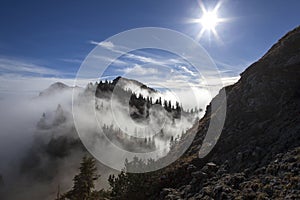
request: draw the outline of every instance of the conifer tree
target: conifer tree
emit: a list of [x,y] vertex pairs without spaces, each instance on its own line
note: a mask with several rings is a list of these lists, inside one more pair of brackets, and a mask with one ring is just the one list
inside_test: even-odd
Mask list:
[[95,188],[94,182],[101,176],[97,174],[96,162],[94,158],[90,157],[84,156],[82,161],[81,163],[80,170],[79,174],[74,177],[73,180],[73,184],[74,184],[71,190],[57,199],[62,200],[68,199],[73,200],[90,200],[99,199],[96,194],[99,193],[93,189]]

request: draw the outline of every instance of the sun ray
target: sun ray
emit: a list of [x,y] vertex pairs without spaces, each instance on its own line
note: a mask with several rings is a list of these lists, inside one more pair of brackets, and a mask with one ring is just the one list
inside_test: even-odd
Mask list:
[[203,13],[206,13],[207,11],[204,5],[201,0],[199,0],[198,3],[200,8]]
[[217,13],[222,4],[222,1],[219,1],[216,5],[213,10],[214,13]]
[[205,29],[201,29],[201,30],[196,37],[196,40],[199,41],[204,33],[205,31]]
[[223,44],[223,42],[215,28],[211,30],[213,31],[212,32],[214,36],[217,40],[219,43]]

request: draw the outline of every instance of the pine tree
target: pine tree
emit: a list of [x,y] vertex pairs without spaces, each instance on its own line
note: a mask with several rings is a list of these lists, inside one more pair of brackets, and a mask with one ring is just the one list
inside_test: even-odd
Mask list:
[[62,199],[79,200],[90,200],[94,199],[95,195],[94,186],[95,188],[94,182],[101,176],[97,174],[96,161],[91,157],[84,156],[82,162],[81,161],[80,171],[78,175],[77,175],[73,178],[73,182],[74,184],[72,189],[64,195],[63,195]]
[[170,100],[169,99],[168,106],[168,110],[171,111],[172,104]]
[[163,106],[166,111],[168,111],[168,105],[167,100],[164,100]]
[[126,158],[125,163],[125,169],[121,171],[121,173],[116,176],[114,175],[110,175],[108,181],[111,187],[111,194],[110,199],[117,200],[138,200],[147,199],[147,193],[152,193],[150,189],[153,183],[151,177],[155,172],[149,173],[130,173],[127,171],[134,171],[145,170],[152,167],[155,163],[153,159],[149,159],[147,162],[135,156],[130,163]]

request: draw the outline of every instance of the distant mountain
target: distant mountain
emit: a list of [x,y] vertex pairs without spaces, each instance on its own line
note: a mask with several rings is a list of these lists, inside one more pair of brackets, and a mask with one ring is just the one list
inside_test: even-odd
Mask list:
[[[195,108],[195,114],[192,109],[191,114],[183,109],[179,102],[173,102],[165,100],[160,92],[153,89],[138,81],[121,77],[120,76],[111,81],[100,81],[100,83],[96,83],[95,85],[91,84],[87,87],[87,92],[91,91],[94,92],[94,86],[96,89],[95,96],[99,99],[109,99],[114,98],[118,100],[121,104],[127,107],[129,103],[130,115],[134,120],[143,120],[149,118],[149,111],[153,105],[160,106],[171,115],[173,119],[177,119],[182,116],[187,117],[191,120],[203,110]],[[96,108],[99,108],[99,104],[96,103]]]
[[65,84],[60,82],[55,82],[57,83],[54,83],[48,87],[48,88],[44,90],[39,93],[39,96],[43,96],[52,95],[55,93],[56,93],[68,90],[68,89],[72,89],[72,87],[69,87],[69,86]]
[[[166,199],[275,199],[300,199],[299,177],[300,169],[299,162],[300,156],[299,152],[300,142],[300,42],[300,26],[284,36],[259,60],[246,69],[241,75],[240,79],[236,84],[226,87],[227,105],[226,121],[221,135],[212,151],[203,159],[198,159],[198,154],[210,122],[211,117],[215,117],[217,113],[211,113],[210,104],[205,115],[189,132],[196,132],[195,140],[185,155],[174,164],[165,169],[163,177],[167,177],[157,183],[161,189],[155,198]],[[211,101],[219,101],[219,95]]]

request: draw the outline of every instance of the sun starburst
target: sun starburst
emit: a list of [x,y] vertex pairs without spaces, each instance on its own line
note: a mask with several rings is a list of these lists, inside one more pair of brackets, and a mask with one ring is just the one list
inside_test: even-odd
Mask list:
[[200,1],[199,3],[201,10],[202,15],[198,18],[194,19],[190,19],[189,22],[192,23],[198,24],[202,27],[201,28],[196,37],[197,40],[201,40],[200,39],[206,31],[210,36],[210,32],[211,34],[212,32],[216,39],[220,40],[220,38],[217,32],[216,27],[221,23],[227,20],[226,18],[221,18],[218,16],[218,12],[221,5],[221,1],[219,1],[213,9],[209,10],[205,8],[204,4]]

